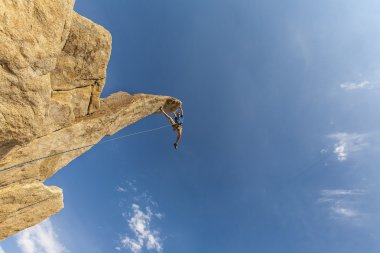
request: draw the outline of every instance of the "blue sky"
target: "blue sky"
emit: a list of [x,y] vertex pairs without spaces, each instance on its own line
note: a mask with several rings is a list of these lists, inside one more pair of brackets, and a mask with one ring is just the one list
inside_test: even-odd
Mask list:
[[[316,1],[300,0],[278,1],[272,0],[195,0],[191,1],[149,0],[77,0],[76,11],[107,28],[113,35],[113,49],[103,96],[119,91],[170,95],[183,100],[186,119],[183,138],[177,152],[172,147],[176,134],[167,129],[97,146],[71,163],[46,183],[64,188],[65,209],[45,223],[2,242],[1,246],[5,253],[121,252],[210,253],[250,252],[273,253],[283,252],[298,253],[328,252],[365,253],[380,252],[379,162],[380,138],[378,110],[380,93],[380,5],[379,1],[327,0]],[[153,128],[167,123],[163,115],[153,115],[120,132],[116,136]]]

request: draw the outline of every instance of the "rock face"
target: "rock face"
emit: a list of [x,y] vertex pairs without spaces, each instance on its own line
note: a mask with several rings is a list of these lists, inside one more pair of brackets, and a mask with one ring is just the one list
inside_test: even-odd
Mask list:
[[174,111],[180,106],[181,102],[171,97],[140,94],[133,95],[123,92],[116,93],[104,99],[100,98],[106,77],[106,70],[111,50],[111,36],[107,30],[73,11],[74,0],[31,0],[27,1],[11,0],[0,0],[0,178],[0,241],[51,216],[63,208],[63,199],[62,190],[57,187],[43,185],[44,181],[81,154],[87,151],[90,147],[59,155],[3,171],[1,169],[33,159],[98,142],[106,135],[110,135],[142,118],[158,112],[159,106],[164,106],[166,111]]

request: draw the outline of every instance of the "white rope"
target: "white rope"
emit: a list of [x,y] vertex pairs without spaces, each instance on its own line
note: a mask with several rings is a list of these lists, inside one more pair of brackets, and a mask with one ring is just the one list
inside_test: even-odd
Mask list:
[[23,165],[28,164],[34,162],[52,157],[71,152],[96,145],[97,144],[102,144],[129,137],[141,134],[159,130],[166,127],[170,126],[172,125],[165,125],[163,126],[151,129],[133,133],[113,138],[100,142],[86,145],[68,150],[45,156],[37,158],[27,161],[24,162],[0,169],[0,172],[4,172],[4,171],[23,166]]

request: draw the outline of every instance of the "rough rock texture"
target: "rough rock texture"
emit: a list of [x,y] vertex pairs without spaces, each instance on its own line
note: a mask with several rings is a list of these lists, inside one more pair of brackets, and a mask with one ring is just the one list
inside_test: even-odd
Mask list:
[[133,95],[123,92],[116,93],[104,99],[99,98],[105,82],[106,71],[111,49],[111,37],[108,31],[74,12],[72,0],[31,0],[27,1],[13,0],[0,0],[0,178],[0,241],[51,216],[63,208],[63,199],[62,190],[53,186],[44,186],[44,181],[81,154],[87,151],[90,147],[59,155],[3,171],[1,169],[33,159],[98,142],[106,135],[110,135],[142,118],[158,112],[159,106],[164,106],[166,111],[173,111],[179,107],[181,102],[171,97],[140,94]]

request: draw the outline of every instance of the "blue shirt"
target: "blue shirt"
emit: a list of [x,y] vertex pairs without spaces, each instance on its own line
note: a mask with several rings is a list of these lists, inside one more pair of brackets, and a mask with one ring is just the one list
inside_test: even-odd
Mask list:
[[180,116],[182,117],[175,117],[175,122],[178,123],[183,124],[184,118],[184,116]]

